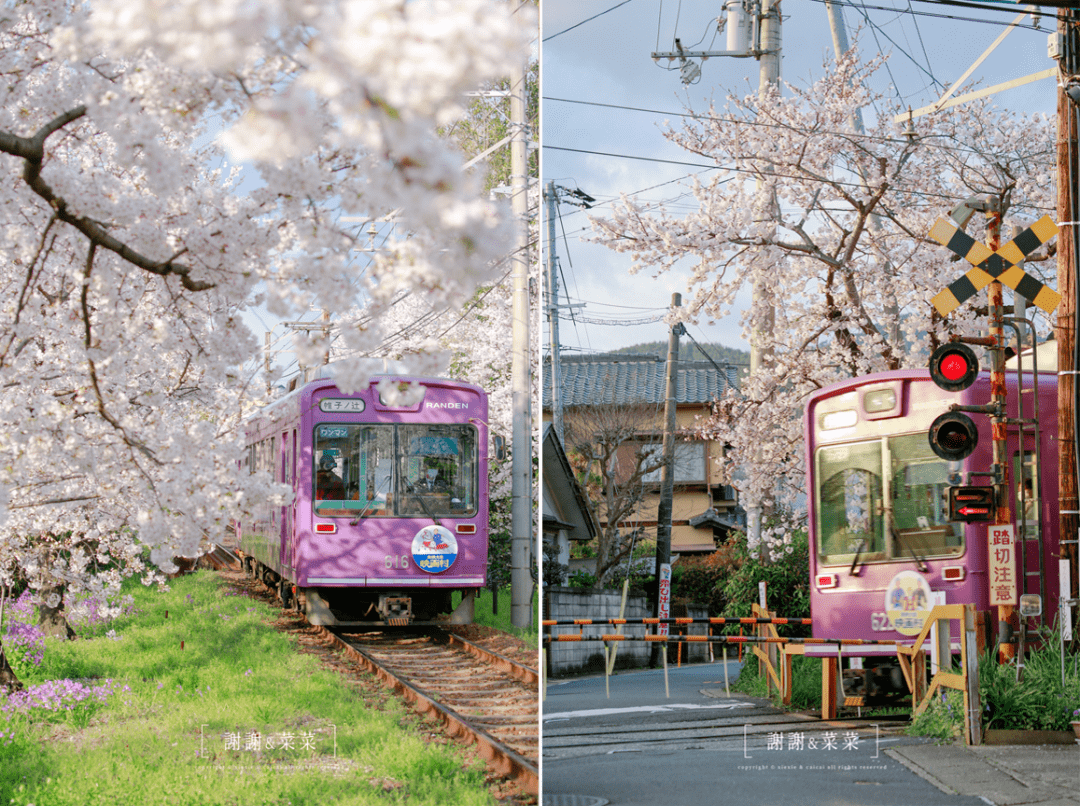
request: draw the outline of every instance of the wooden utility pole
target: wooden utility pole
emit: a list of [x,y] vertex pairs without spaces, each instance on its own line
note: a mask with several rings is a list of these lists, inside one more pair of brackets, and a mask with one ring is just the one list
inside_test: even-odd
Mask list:
[[[1078,238],[1078,218],[1077,201],[1080,188],[1080,152],[1078,148],[1078,108],[1064,90],[1068,80],[1080,70],[1080,56],[1077,37],[1077,11],[1061,9],[1058,19],[1058,31],[1064,46],[1059,63],[1057,110],[1058,221],[1061,232],[1058,239],[1057,256],[1058,275],[1057,288],[1061,296],[1056,329],[1058,354],[1059,529],[1062,559],[1067,560],[1071,579],[1070,590],[1060,590],[1060,600],[1076,599],[1078,582],[1077,545],[1080,503],[1078,499],[1075,430],[1076,404],[1075,347],[1076,343],[1077,303],[1076,249]],[[1063,605],[1058,612],[1063,613],[1068,609]]]
[[[677,380],[679,353],[679,337],[685,329],[681,322],[671,326],[666,368],[665,421],[663,437],[660,498],[657,513],[657,540],[655,566],[655,574],[657,582],[657,599],[654,611],[657,618],[670,615],[661,612],[661,582],[663,566],[671,563],[671,539],[673,508],[673,489],[675,474],[675,434],[677,427],[676,413],[677,401]],[[672,311],[681,306],[681,294],[673,293],[671,303]],[[658,645],[659,652],[666,652],[666,648]],[[656,665],[655,653],[651,662]]]

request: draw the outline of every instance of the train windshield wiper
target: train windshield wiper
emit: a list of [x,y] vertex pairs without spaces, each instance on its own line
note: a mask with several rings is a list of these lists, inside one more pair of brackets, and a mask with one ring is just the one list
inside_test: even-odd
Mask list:
[[865,539],[860,539],[849,573],[853,576],[858,576],[859,560],[863,550],[867,545]]
[[410,490],[408,494],[417,500],[420,504],[425,513],[434,523],[437,527],[441,525],[438,519],[430,511],[423,497],[419,493],[414,490]]
[[893,540],[906,546],[911,555],[915,559],[918,570],[923,573],[926,573],[930,570],[924,558],[917,552],[912,544],[900,539],[902,535],[895,527],[892,527]]
[[[355,526],[364,518],[367,513],[374,506],[378,499],[378,495],[383,485],[381,485],[375,489],[374,496],[365,506],[354,519],[350,521],[350,526]],[[390,477],[388,475],[383,483],[388,482]]]

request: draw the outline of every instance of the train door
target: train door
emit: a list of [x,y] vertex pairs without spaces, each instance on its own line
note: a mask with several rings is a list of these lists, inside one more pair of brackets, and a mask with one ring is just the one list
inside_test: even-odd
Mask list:
[[[287,501],[281,508],[280,518],[281,526],[281,532],[279,542],[279,562],[283,569],[291,570],[292,562],[290,540],[292,532],[292,504]],[[287,430],[281,434],[280,469],[279,479],[284,484],[292,484],[293,472],[293,463],[290,457],[294,450],[290,434]]]

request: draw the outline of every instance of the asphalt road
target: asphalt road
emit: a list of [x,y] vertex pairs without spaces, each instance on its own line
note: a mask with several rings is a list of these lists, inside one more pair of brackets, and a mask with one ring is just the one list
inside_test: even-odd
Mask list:
[[[733,802],[748,806],[753,804],[855,806],[986,806],[980,797],[946,794],[884,753],[887,748],[926,742],[901,735],[887,723],[874,724],[871,720],[824,723],[811,717],[779,711],[763,700],[725,694],[723,663],[669,669],[670,696],[666,696],[663,670],[622,673],[610,678],[610,697],[606,696],[604,677],[550,682],[543,704],[542,802],[544,806],[587,806],[605,801],[618,806],[693,806]],[[739,664],[728,662],[730,680],[737,676]]]

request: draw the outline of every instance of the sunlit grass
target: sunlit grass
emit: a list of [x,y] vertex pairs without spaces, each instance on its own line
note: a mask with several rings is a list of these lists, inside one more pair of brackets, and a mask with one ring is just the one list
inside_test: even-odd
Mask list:
[[230,594],[215,575],[203,573],[173,581],[170,593],[132,589],[139,612],[112,623],[116,636],[47,643],[44,660],[28,684],[56,678],[110,678],[119,690],[82,725],[65,713],[0,716],[0,732],[17,737],[8,745],[0,737],[0,803],[88,806],[95,804],[362,804],[376,803],[490,804],[482,769],[465,767],[454,747],[429,743],[411,726],[417,718],[378,686],[357,685],[321,666],[315,656],[299,653],[286,636],[269,626],[275,615],[261,602]]
[[[495,600],[490,590],[484,589],[475,602],[474,617],[475,623],[512,634],[536,648],[539,644],[539,602],[538,593],[534,592],[532,600],[532,626],[525,628],[520,628],[513,625],[511,619],[511,588],[505,587],[498,594],[498,612],[493,612]],[[460,594],[454,593],[454,606],[460,602]]]

